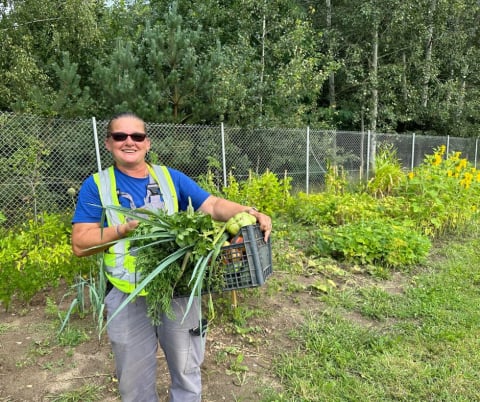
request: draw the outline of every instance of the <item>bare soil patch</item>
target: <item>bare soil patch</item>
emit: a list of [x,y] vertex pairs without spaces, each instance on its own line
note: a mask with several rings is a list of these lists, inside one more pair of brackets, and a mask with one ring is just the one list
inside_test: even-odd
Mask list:
[[[54,336],[59,320],[47,314],[46,303],[47,297],[59,303],[66,290],[61,288],[39,294],[28,306],[13,303],[8,312],[0,309],[0,401],[51,401],[69,392],[76,392],[89,386],[100,388],[99,401],[120,401],[117,391],[114,362],[107,336],[98,341],[92,318],[88,316],[82,319],[75,317],[71,325],[82,328],[89,338],[76,346],[60,346]],[[272,365],[275,357],[296,347],[289,337],[289,332],[305,320],[305,312],[316,311],[322,308],[316,296],[308,291],[292,292],[268,292],[269,281],[263,288],[237,291],[238,306],[242,311],[253,312],[242,325],[236,326],[219,313],[209,330],[206,346],[207,351],[203,369],[204,402],[229,401],[258,401],[263,390],[269,388],[280,390],[281,386],[274,374]],[[169,380],[169,375],[162,353],[159,348],[158,387],[162,400],[167,400]],[[271,276],[282,282],[281,272]],[[229,300],[228,295],[223,295],[223,301]],[[69,301],[61,309],[66,311]]]

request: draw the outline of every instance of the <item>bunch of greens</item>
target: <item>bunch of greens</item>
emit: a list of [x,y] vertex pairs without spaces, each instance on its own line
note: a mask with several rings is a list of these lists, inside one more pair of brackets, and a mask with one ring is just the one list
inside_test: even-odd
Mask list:
[[176,296],[190,296],[185,315],[186,316],[196,296],[200,296],[206,291],[220,291],[223,287],[223,273],[217,259],[222,247],[228,236],[225,232],[225,224],[216,222],[208,215],[198,212],[194,212],[191,206],[185,211],[170,215],[161,210],[154,211],[142,209],[131,210],[121,207],[112,206],[107,208],[116,210],[128,218],[137,219],[140,223],[136,231],[130,236],[119,241],[129,241],[136,254],[136,269],[142,273],[142,280],[110,319],[143,290],[147,292],[146,298],[148,306],[148,314],[154,324],[158,324],[161,312],[172,316],[171,303],[172,298]]

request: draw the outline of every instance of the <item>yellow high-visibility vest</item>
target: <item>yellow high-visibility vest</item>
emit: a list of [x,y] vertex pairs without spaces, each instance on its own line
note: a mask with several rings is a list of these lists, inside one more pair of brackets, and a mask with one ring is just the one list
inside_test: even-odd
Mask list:
[[[135,268],[135,256],[130,253],[130,243],[127,241],[122,241],[115,244],[105,251],[103,256],[105,273],[109,281],[120,290],[125,293],[131,293],[141,280],[141,272],[137,272]],[[169,172],[166,166],[152,165],[147,165],[149,173],[161,189],[165,208],[168,214],[172,214],[178,212],[178,204],[177,195],[173,181]],[[112,166],[104,170],[93,175],[94,180],[99,190],[102,207],[115,206],[120,206],[117,193],[117,189],[114,171],[114,167]],[[126,217],[113,209],[107,208],[106,211],[107,226],[113,226],[125,223]],[[145,289],[138,295],[146,295]]]

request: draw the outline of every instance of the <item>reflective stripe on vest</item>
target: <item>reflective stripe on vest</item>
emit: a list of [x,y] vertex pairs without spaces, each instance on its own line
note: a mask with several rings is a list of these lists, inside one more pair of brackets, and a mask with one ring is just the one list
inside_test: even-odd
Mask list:
[[[107,277],[113,285],[123,292],[130,293],[135,289],[136,285],[141,279],[141,273],[135,271],[135,256],[129,252],[130,243],[126,240],[116,243],[104,252],[104,265]],[[164,166],[152,165],[154,166],[147,165],[150,174],[160,187],[163,197],[165,208],[168,214],[172,214],[178,211],[178,203],[175,187],[167,168]],[[114,167],[112,166],[92,176],[99,190],[102,207],[115,206],[120,206],[117,194],[117,189],[114,171]],[[113,226],[124,223],[126,220],[125,216],[107,207],[105,211],[108,226]],[[140,295],[147,294],[143,290]]]

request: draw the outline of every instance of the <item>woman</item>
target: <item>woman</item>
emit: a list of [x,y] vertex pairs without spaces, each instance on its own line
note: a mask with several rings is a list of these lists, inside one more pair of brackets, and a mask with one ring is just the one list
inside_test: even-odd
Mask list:
[[[106,274],[110,284],[105,300],[109,318],[139,282],[139,274],[135,269],[135,256],[128,254],[128,242],[119,242],[111,247],[104,245],[123,238],[137,227],[139,222],[135,220],[127,220],[115,211],[107,211],[106,227],[102,227],[102,206],[119,205],[129,208],[163,208],[170,214],[186,210],[190,198],[194,209],[210,215],[217,221],[225,221],[240,212],[246,211],[255,216],[267,241],[272,229],[271,218],[255,209],[209,194],[194,181],[183,173],[169,167],[147,164],[145,157],[151,146],[144,121],[133,113],[122,113],[109,120],[105,142],[106,149],[113,155],[114,165],[87,178],[82,185],[72,223],[72,248],[76,256],[85,256],[103,251]],[[139,296],[114,317],[107,329],[114,354],[120,393],[124,402],[159,401],[156,389],[157,349],[158,342],[164,351],[171,376],[170,402],[201,401],[201,374],[200,369],[204,356],[203,338],[194,334],[190,330],[199,326],[198,308],[190,308],[188,316],[183,317],[188,298],[175,298],[171,303],[176,318],[172,320],[163,315],[159,326],[153,326],[148,315],[144,296]]]

